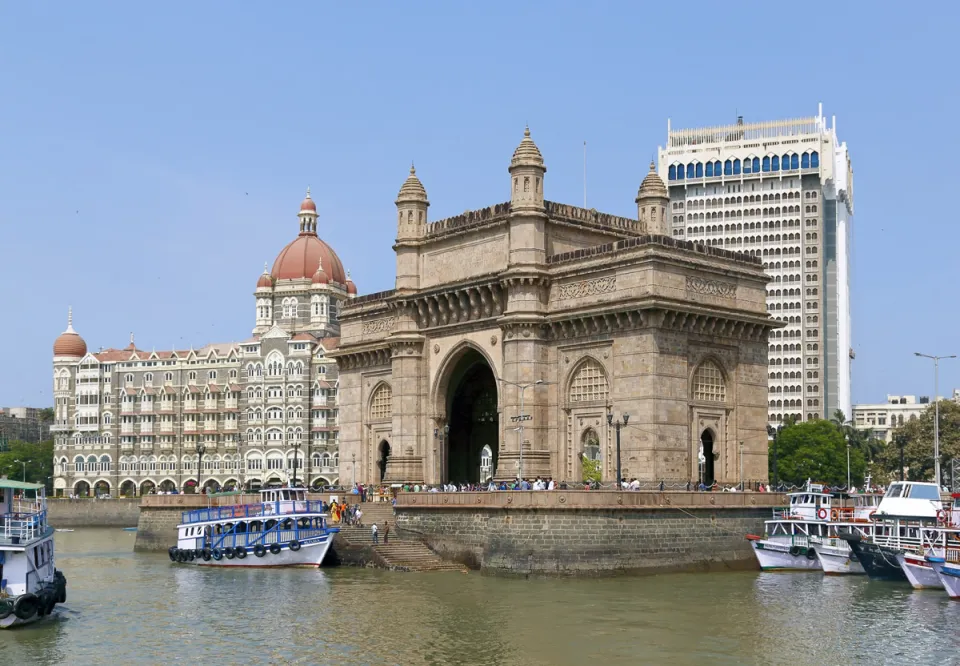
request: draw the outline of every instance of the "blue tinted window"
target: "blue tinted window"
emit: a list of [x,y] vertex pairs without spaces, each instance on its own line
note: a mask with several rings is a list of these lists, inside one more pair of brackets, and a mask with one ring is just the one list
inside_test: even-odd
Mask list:
[[819,166],[819,157],[818,152],[814,151],[811,154],[811,167],[816,168]]
[[795,170],[799,168],[799,157],[796,153],[790,156],[790,168]]
[[741,163],[739,159],[735,159],[733,163],[733,174],[736,175],[740,174],[741,170]]
[[732,175],[732,164],[731,160],[726,160],[724,163],[723,171],[724,175]]
[[703,169],[703,164],[701,163],[697,163],[696,166],[696,177],[700,178],[704,176]]
[[709,161],[706,165],[706,177],[711,177],[714,175],[713,170],[713,163]]
[[803,153],[801,160],[801,167],[805,169],[810,167],[810,157],[809,153]]
[[769,156],[763,158],[762,165],[762,169],[765,173],[766,172],[770,171],[770,160]]
[[675,165],[671,165],[668,170],[668,179],[671,180],[675,180],[677,171]]
[[695,171],[694,166],[692,163],[687,165],[687,172],[686,174],[687,178],[694,178],[695,176]]
[[779,161],[779,157],[774,155],[771,159],[771,170],[774,171],[778,171],[780,168]]
[[786,170],[790,168],[790,159],[789,155],[784,154],[781,159],[782,169]]
[[756,173],[760,172],[760,159],[754,156],[753,161],[752,170],[755,174]]
[[751,173],[752,171],[751,167],[752,165],[751,160],[752,159],[748,158],[743,161],[743,173]]
[[681,164],[677,166],[677,179],[679,180],[684,179],[684,165]]

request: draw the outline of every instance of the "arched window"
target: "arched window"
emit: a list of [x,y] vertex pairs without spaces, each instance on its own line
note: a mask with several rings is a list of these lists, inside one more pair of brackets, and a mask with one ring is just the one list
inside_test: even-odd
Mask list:
[[686,177],[689,178],[694,178],[695,176],[695,167],[693,163],[686,165]]
[[771,159],[771,170],[776,171],[780,170],[780,160],[779,156],[774,155]]
[[105,472],[109,472],[111,468],[111,462],[110,457],[106,455],[102,455],[100,458],[100,471]]
[[723,171],[723,175],[732,175],[732,161],[728,159],[724,162]]
[[819,156],[817,151],[813,151],[810,156],[810,164],[811,168],[819,168]]
[[381,420],[390,418],[392,415],[392,388],[389,384],[383,383],[374,391],[370,404],[370,420]]
[[569,392],[569,399],[570,403],[602,401],[606,403],[609,393],[608,384],[603,367],[595,359],[587,358],[578,367],[571,382]]
[[676,179],[679,180],[684,179],[684,165],[680,164],[681,165],[677,165],[676,172]]
[[741,172],[741,162],[738,158],[733,161],[733,174],[738,176]]
[[713,362],[708,360],[703,362],[694,373],[693,382],[693,399],[698,401],[725,402],[725,386],[723,376],[718,366]]
[[75,467],[75,471],[81,472],[85,470],[85,460],[83,456],[76,456],[74,461]]
[[695,169],[695,173],[696,177],[700,178],[704,176],[704,168],[702,163],[697,163]]
[[670,165],[668,171],[668,180],[676,180],[677,174],[677,169],[675,165]]
[[790,169],[795,170],[799,168],[799,156],[796,154],[792,154],[790,157]]
[[810,153],[804,153],[801,158],[801,168],[805,169],[810,167]]
[[765,156],[762,161],[762,171],[765,172],[769,172],[770,170],[770,158],[769,156]]

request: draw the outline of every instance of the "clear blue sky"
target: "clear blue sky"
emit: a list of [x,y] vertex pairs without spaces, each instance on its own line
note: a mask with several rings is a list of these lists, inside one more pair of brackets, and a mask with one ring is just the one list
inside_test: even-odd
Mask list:
[[[90,349],[125,345],[132,330],[141,349],[165,349],[248,338],[254,322],[253,290],[263,266],[296,234],[298,205],[308,184],[318,203],[321,236],[334,247],[364,293],[393,287],[394,198],[413,158],[437,219],[508,199],[508,160],[527,122],[548,163],[547,198],[577,204],[582,202],[582,141],[589,145],[589,206],[633,216],[635,191],[657,146],[664,143],[668,116],[677,127],[728,123],[741,113],[748,121],[815,115],[820,100],[850,147],[857,180],[853,271],[854,401],[880,401],[886,393],[932,394],[932,368],[910,352],[960,353],[955,288],[958,225],[952,164],[958,152],[957,4],[843,3],[798,6],[790,3],[482,2],[247,3],[243,2],[105,3],[89,2],[8,2],[0,5],[0,234],[5,292],[0,317],[0,405],[51,404],[51,342],[65,327],[68,304]],[[941,394],[960,384],[960,360],[942,367]]]

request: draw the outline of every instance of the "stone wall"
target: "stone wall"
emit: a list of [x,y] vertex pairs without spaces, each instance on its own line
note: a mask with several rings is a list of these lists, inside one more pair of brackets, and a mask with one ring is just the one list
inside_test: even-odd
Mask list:
[[48,517],[50,524],[57,528],[98,527],[132,527],[138,524],[139,506],[139,501],[135,499],[86,500],[52,499],[48,498],[47,502],[48,510]]
[[757,567],[745,534],[763,533],[764,521],[771,518],[771,507],[783,504],[784,496],[760,494],[579,492],[538,493],[458,493],[454,495],[402,495],[396,507],[397,527],[421,537],[429,546],[444,557],[488,572],[527,575],[586,575],[742,568]]

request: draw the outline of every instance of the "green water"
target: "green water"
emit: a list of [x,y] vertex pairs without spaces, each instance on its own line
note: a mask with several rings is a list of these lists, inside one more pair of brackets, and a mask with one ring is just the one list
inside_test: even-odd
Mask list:
[[0,633],[0,664],[405,664],[581,664],[593,666],[624,664],[947,664],[960,660],[960,605],[941,592],[915,591],[904,585],[870,582],[862,577],[824,577],[818,574],[715,573],[583,580],[524,580],[455,573],[409,574],[346,568],[319,570],[222,570],[170,564],[165,554],[133,554],[134,532],[88,529],[57,535],[57,565],[68,576],[68,600],[52,617],[31,626]]

